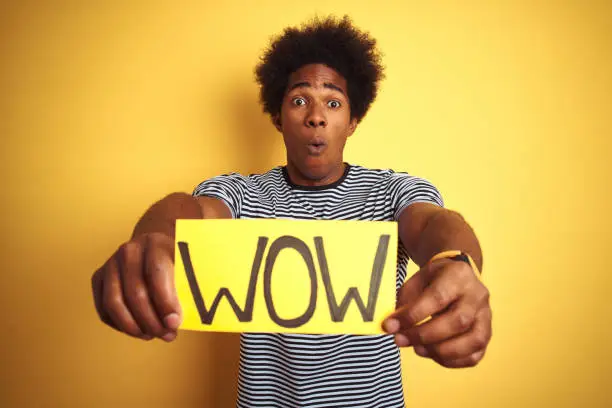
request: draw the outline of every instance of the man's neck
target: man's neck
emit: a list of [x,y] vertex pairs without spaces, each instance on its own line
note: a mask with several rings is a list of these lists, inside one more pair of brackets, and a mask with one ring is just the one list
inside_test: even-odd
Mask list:
[[287,172],[291,182],[295,185],[299,186],[310,187],[327,186],[335,183],[342,178],[346,170],[347,164],[343,162],[333,168],[333,169],[330,173],[319,179],[314,179],[301,173],[298,168],[288,161],[286,166]]

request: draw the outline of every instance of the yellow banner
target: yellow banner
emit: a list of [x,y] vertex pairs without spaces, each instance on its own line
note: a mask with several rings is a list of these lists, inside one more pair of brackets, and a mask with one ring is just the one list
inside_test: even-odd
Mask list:
[[204,220],[176,220],[175,282],[184,317],[181,329],[204,331],[235,332],[268,332],[336,334],[382,334],[381,321],[395,309],[397,242],[397,222],[260,219],[208,219]]

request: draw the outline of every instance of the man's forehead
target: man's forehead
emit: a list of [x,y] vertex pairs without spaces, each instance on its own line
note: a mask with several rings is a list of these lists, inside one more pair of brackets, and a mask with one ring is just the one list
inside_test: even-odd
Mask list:
[[321,64],[311,64],[302,67],[291,74],[289,80],[287,91],[297,88],[305,87],[334,89],[345,94],[346,85],[346,81],[343,76],[333,69]]
[[333,83],[326,82],[313,84],[309,82],[304,81],[300,81],[289,85],[287,91],[288,92],[298,88],[324,88],[334,90],[339,92],[345,94],[344,88]]

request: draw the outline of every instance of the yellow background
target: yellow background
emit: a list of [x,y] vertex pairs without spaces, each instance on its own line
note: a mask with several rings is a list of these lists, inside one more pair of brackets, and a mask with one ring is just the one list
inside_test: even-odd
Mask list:
[[[221,288],[227,288],[240,308],[246,312],[246,300],[259,238],[267,238],[257,272],[257,281],[254,293],[251,321],[240,321],[226,296],[222,297],[212,321],[207,324],[202,323],[186,275],[184,263],[179,248],[175,246],[175,283],[183,313],[181,329],[226,332],[264,332],[354,334],[385,334],[381,327],[383,319],[393,312],[396,305],[397,222],[375,222],[326,220],[312,221],[279,219],[203,220],[178,220],[176,228],[176,242],[187,242],[190,260],[206,310],[210,311],[214,301]],[[264,293],[264,273],[272,245],[281,236],[291,236],[301,240],[308,248],[313,264],[316,287],[312,313],[306,321],[297,327],[290,328],[277,324],[271,317]],[[292,319],[304,315],[311,305],[311,278],[303,256],[296,249],[280,250],[274,261],[270,280],[269,293],[276,315],[283,319]],[[389,235],[388,246],[385,251],[372,321],[365,321],[355,300],[351,300],[342,319],[336,323],[332,319],[314,237],[321,238],[331,286],[337,305],[341,305],[350,287],[356,288],[364,305],[368,307],[374,261],[377,255],[380,235]],[[359,237],[359,240],[347,240],[347,237]]]
[[130,233],[138,217],[155,200],[172,191],[191,191],[201,180],[226,171],[261,172],[284,161],[282,139],[259,108],[252,71],[269,36],[318,13],[350,13],[356,24],[377,37],[388,69],[378,100],[345,149],[347,161],[371,167],[391,167],[430,179],[442,192],[448,207],[459,210],[475,228],[484,248],[484,275],[492,293],[495,331],[485,360],[474,370],[447,370],[406,350],[402,352],[407,405],[411,407],[610,407],[611,350],[610,253],[612,66],[612,5],[607,1],[399,2],[340,1],[264,2],[2,2],[0,9],[0,136],[2,262],[1,307],[2,313],[1,400],[3,407],[181,407],[230,406],[234,400],[238,337],[230,334],[182,333],[174,343],[141,342],[113,332],[96,319],[90,291],[90,276]]

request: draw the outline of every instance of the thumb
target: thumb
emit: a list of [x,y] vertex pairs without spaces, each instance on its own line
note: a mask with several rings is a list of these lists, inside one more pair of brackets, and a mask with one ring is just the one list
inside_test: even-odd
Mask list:
[[145,270],[145,275],[151,298],[158,316],[168,330],[172,331],[176,331],[179,327],[182,321],[182,312],[175,284],[174,273],[174,261],[171,253],[168,249],[169,241],[169,237],[156,237],[155,236],[147,238],[147,243],[145,257],[146,261]]
[[402,285],[398,298],[398,308],[404,306],[408,308],[413,306],[424,291],[431,283],[442,269],[448,260],[439,260],[433,263],[428,263],[424,265]]
[[427,285],[427,282],[425,278],[426,274],[424,270],[420,269],[407,280],[404,283],[400,289],[398,296],[397,307],[399,308],[404,307],[408,308],[415,304]]
[[396,310],[383,321],[383,329],[389,333],[396,333],[403,327],[408,327],[409,325],[405,317],[406,311],[411,309],[416,304],[428,283],[427,275],[427,271],[422,268],[403,283],[398,295]]

